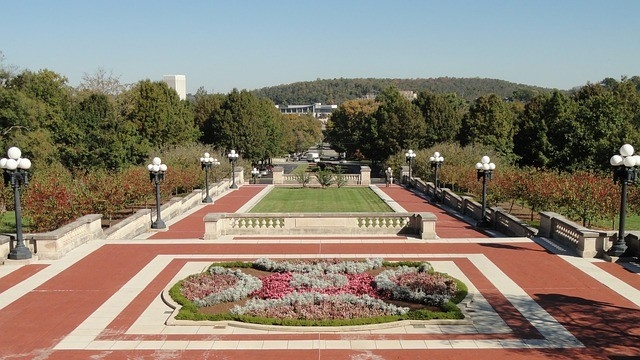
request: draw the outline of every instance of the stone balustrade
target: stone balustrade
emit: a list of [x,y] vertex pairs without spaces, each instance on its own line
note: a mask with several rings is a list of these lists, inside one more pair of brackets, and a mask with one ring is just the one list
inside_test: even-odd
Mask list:
[[617,234],[604,231],[593,230],[580,225],[554,212],[544,211],[540,213],[540,227],[538,235],[552,239],[575,250],[578,256],[585,257],[602,257],[611,244]]
[[205,228],[205,240],[215,240],[226,235],[240,236],[244,235],[261,236],[316,235],[322,236],[335,235],[414,235],[422,239],[436,239],[435,224],[437,219],[433,213],[211,213],[204,216]]

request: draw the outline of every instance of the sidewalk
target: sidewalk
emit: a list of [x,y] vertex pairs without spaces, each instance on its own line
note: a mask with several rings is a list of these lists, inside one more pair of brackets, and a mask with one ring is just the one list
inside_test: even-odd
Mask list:
[[[640,275],[614,263],[556,255],[544,239],[489,237],[404,188],[395,186],[379,189],[406,210],[433,212],[437,217],[437,240],[421,241],[411,238],[307,239],[303,241],[241,238],[220,242],[204,241],[202,219],[207,212],[235,212],[266,188],[261,185],[246,185],[215,198],[215,203],[206,205],[169,224],[169,231],[150,233],[135,239],[114,242],[94,241],[77,248],[62,259],[22,266],[0,266],[0,359],[284,359],[474,359],[640,359]],[[477,295],[470,309],[471,325],[419,325],[381,326],[346,332],[296,332],[252,327],[168,326],[164,323],[172,310],[160,300],[160,293],[179,279],[201,270],[214,260],[251,259],[270,256],[295,258],[314,257],[383,257],[387,259],[416,259],[430,261],[436,268],[464,280]]]

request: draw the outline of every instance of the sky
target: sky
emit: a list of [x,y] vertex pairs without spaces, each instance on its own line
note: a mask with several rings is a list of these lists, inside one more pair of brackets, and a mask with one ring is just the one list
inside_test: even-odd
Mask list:
[[149,0],[6,0],[1,3],[0,51],[4,57],[1,65],[34,71],[49,69],[66,77],[70,86],[78,86],[84,76],[91,76],[101,69],[120,79],[125,84],[147,79],[156,81],[169,74],[186,75],[188,94],[203,88],[210,93],[227,93],[233,89],[252,89],[320,79],[353,78],[411,78],[466,77],[489,78],[564,90],[609,78],[619,79],[640,74],[640,1],[634,0],[343,0],[199,0],[179,1]]

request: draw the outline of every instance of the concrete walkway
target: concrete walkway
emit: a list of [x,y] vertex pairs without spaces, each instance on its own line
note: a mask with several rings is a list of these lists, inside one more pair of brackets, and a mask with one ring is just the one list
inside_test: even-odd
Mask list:
[[[562,249],[544,239],[490,237],[398,185],[378,189],[387,200],[408,211],[433,212],[438,218],[436,229],[439,239],[427,241],[402,237],[296,238],[272,239],[244,237],[211,242],[202,240],[204,229],[202,219],[206,213],[243,211],[269,188],[262,185],[246,185],[215,198],[213,204],[203,205],[182,217],[168,223],[169,231],[149,233],[135,238],[115,242],[93,241],[78,248],[57,261],[40,261],[27,265],[0,265],[0,359],[338,359],[566,359],[640,359],[640,278],[637,271],[630,271],[618,264],[563,255]],[[251,260],[260,257],[297,258],[313,257],[346,258],[382,257],[389,260],[410,259],[431,261],[435,268],[464,280],[475,295],[468,309],[469,321],[456,325],[400,323],[372,326],[336,332],[324,331],[300,331],[275,327],[190,325],[172,326],[164,324],[173,310],[160,299],[160,294],[179,279],[202,270],[213,261],[236,259]]]

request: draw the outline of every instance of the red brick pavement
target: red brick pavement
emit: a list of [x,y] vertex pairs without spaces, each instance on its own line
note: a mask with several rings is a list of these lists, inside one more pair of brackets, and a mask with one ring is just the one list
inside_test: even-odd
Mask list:
[[[560,257],[552,254],[533,242],[505,243],[473,243],[351,244],[257,244],[223,244],[207,243],[173,244],[168,240],[166,244],[109,244],[101,247],[14,302],[0,310],[0,359],[261,359],[390,359],[492,359],[640,359],[640,313],[637,306],[568,263]],[[426,259],[438,254],[483,254],[585,345],[585,348],[563,349],[387,350],[337,350],[327,349],[305,350],[142,351],[128,350],[53,350],[54,346],[159,254],[185,255],[198,254],[211,254],[212,258],[226,254],[288,254],[320,254],[369,253],[419,253]],[[516,336],[536,338],[536,331],[495,288],[477,268],[463,258],[454,261],[513,329]],[[383,190],[408,211],[433,211],[438,215],[437,231],[441,237],[478,237],[482,236],[465,224],[451,218],[413,194],[399,187],[390,187]],[[173,260],[109,326],[106,336],[118,337],[157,295],[159,290],[178,269],[182,260]],[[228,212],[237,210],[247,198],[259,191],[258,187],[243,187],[205,207],[206,211]],[[198,238],[195,230],[204,215],[197,212],[172,226],[168,231],[153,235],[163,239],[180,238]],[[44,265],[29,265],[0,279],[0,298],[14,285],[27,280],[32,274],[42,271]],[[598,267],[616,276],[635,288],[640,290],[640,277],[612,263],[597,263]],[[306,334],[314,338],[331,338],[326,335]],[[260,340],[258,335],[243,338]]]

